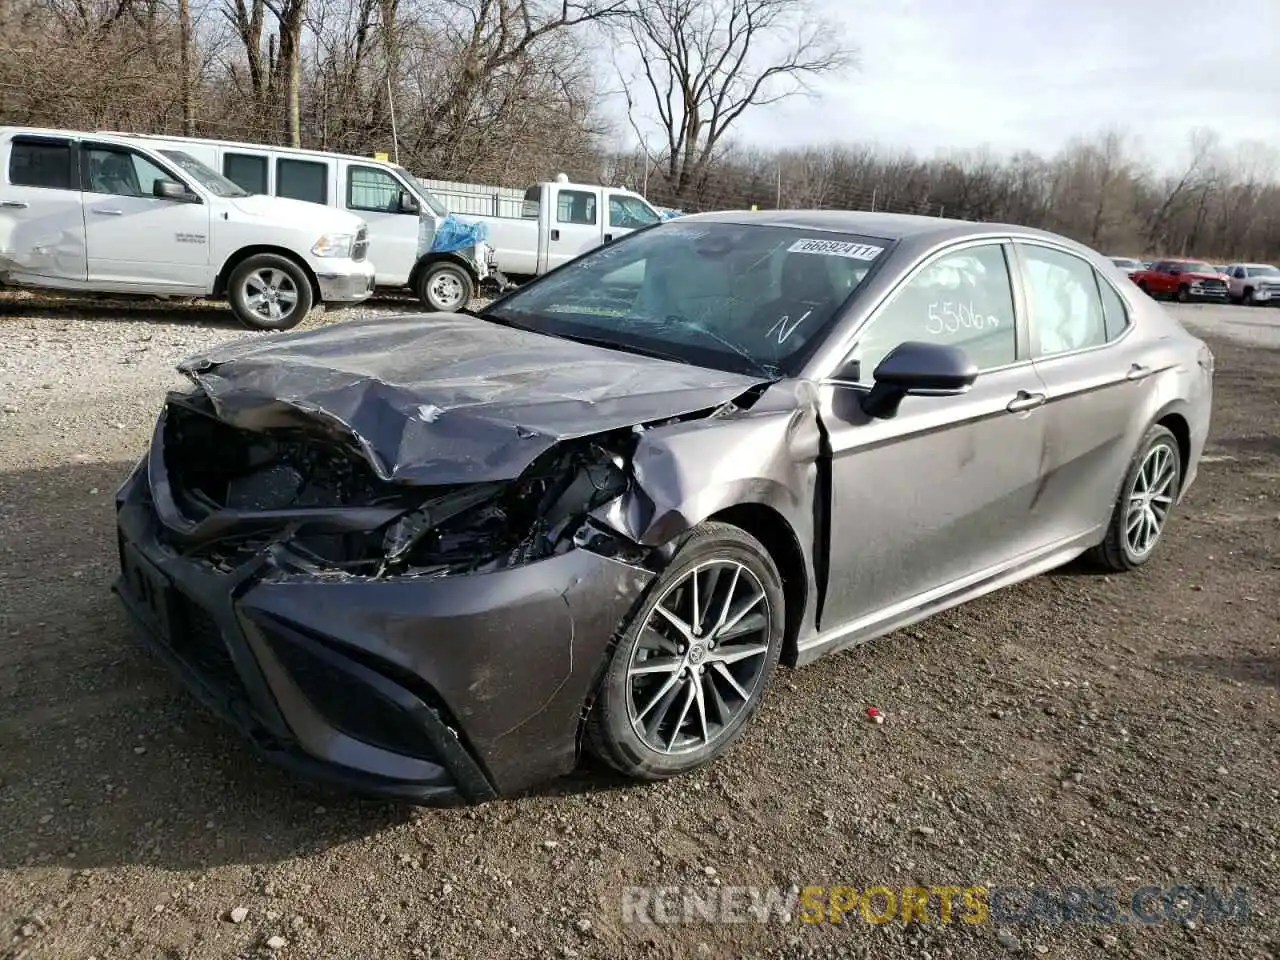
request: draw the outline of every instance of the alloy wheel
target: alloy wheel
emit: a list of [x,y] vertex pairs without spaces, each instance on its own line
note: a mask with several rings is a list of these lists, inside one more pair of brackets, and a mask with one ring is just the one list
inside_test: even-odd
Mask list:
[[713,744],[731,728],[734,719],[758,696],[770,649],[772,617],[768,597],[759,579],[747,566],[733,560],[710,560],[699,565],[665,590],[648,613],[636,641],[627,670],[628,716],[636,735],[652,750],[666,754],[686,753]]
[[1175,452],[1165,443],[1158,443],[1149,450],[1136,474],[1129,494],[1125,531],[1126,545],[1134,558],[1141,558],[1150,553],[1162,534],[1168,513],[1172,506],[1175,492],[1173,486],[1177,473]]
[[297,307],[298,291],[291,277],[284,271],[273,268],[264,268],[248,273],[243,282],[243,300],[250,311],[255,315],[274,324],[288,318]]

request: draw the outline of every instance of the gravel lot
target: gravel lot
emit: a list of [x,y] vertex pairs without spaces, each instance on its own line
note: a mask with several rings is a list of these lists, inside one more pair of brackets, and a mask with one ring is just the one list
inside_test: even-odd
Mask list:
[[[1211,337],[1219,365],[1213,438],[1199,480],[1151,567],[1123,578],[1066,568],[866,646],[778,676],[757,722],[726,760],[701,774],[655,786],[632,786],[592,769],[524,798],[438,812],[360,801],[299,784],[261,764],[137,648],[108,585],[115,574],[112,493],[144,446],[177,359],[243,333],[221,307],[58,303],[0,294],[0,957],[423,957],[809,956],[994,958],[999,956],[1269,958],[1277,956],[1280,792],[1280,311],[1204,306],[1172,309]],[[840,924],[624,925],[619,905],[623,886],[960,884],[1166,886],[1184,882],[1252,888],[1251,924],[866,924],[854,916]],[[328,319],[399,309],[380,303]],[[869,705],[884,711],[882,726],[866,720]]]

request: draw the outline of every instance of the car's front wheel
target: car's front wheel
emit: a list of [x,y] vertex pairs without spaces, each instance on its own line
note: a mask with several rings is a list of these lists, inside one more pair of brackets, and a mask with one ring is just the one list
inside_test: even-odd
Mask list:
[[1093,559],[1104,567],[1117,572],[1124,572],[1146,564],[1162,537],[1181,488],[1182,470],[1181,456],[1175,436],[1168,428],[1157,424],[1148,431],[1127,473],[1104,540],[1092,552]]
[[313,298],[311,285],[307,276],[297,264],[288,258],[274,254],[258,254],[247,258],[235,267],[228,279],[228,297],[233,312],[241,323],[252,329],[276,331],[289,330],[302,321],[312,309]]
[[445,261],[429,265],[422,272],[418,286],[419,299],[428,310],[435,312],[456,312],[466,308],[476,291],[471,276],[459,265]]
[[615,644],[587,724],[585,742],[590,752],[623,773],[639,779],[658,780],[684,773],[709,763],[729,748],[755,713],[781,654],[785,623],[784,597],[780,576],[766,549],[753,537],[731,524],[703,523],[687,534],[669,566],[641,598]]

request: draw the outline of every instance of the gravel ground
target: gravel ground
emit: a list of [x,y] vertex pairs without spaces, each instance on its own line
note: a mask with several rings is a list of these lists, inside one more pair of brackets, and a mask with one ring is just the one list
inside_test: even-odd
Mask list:
[[[108,586],[115,572],[112,493],[145,445],[174,361],[242,333],[223,308],[56,303],[0,294],[0,956],[67,959],[135,957],[722,957],[1182,957],[1275,959],[1280,818],[1280,652],[1280,352],[1264,345],[1280,331],[1280,312],[1220,307],[1173,308],[1212,337],[1219,367],[1213,436],[1199,479],[1152,565],[1130,576],[1095,576],[1073,567],[1034,579],[864,647],[779,676],[750,732],[722,762],[699,774],[655,786],[633,786],[591,769],[528,796],[469,809],[425,810],[361,801],[297,783],[260,763],[136,646]],[[1113,885],[1125,891],[1181,883],[1251,888],[1250,924],[866,924],[854,914],[842,924],[765,923],[623,924],[620,900],[625,885],[690,885],[700,891],[740,885]],[[377,303],[309,323],[404,308]],[[879,726],[864,715],[872,704],[885,714]]]

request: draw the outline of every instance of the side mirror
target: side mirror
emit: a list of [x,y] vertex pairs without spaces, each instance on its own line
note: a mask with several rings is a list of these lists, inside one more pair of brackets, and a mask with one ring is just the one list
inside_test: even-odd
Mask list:
[[409,214],[418,214],[420,210],[420,206],[417,200],[413,195],[406,191],[401,191],[399,195],[399,212]]
[[153,182],[153,195],[158,198],[178,202],[198,202],[198,198],[183,184],[177,181],[158,179]]
[[884,357],[873,373],[873,387],[862,400],[862,408],[868,415],[881,419],[888,419],[896,415],[901,400],[908,395],[931,396],[939,397],[960,395],[968,391],[978,376],[978,369],[963,350],[954,346],[914,341],[909,341],[901,344]]

